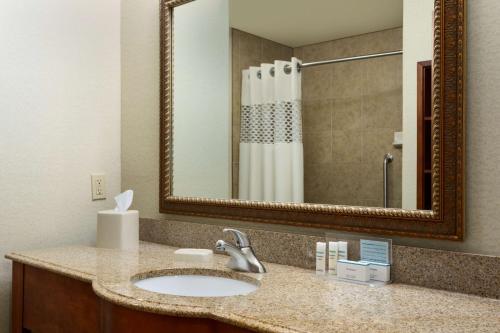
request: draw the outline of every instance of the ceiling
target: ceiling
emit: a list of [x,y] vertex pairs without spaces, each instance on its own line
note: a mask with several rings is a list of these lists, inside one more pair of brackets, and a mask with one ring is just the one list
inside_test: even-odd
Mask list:
[[403,0],[230,0],[230,21],[232,27],[291,47],[295,47],[367,33],[403,26]]

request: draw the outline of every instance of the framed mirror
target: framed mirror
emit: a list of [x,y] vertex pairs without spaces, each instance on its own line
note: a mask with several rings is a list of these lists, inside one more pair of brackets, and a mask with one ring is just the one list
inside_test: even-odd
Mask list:
[[455,240],[462,240],[464,232],[464,127],[465,17],[464,0],[383,0],[379,1],[295,0],[161,0],[161,66],[160,212],[334,229],[345,231]]

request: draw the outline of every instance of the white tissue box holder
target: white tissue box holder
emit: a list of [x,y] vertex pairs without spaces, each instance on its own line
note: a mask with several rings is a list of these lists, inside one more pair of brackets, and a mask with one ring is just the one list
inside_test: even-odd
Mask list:
[[136,210],[130,210],[123,212],[112,210],[107,210],[103,211],[99,211],[97,221],[97,247],[102,248],[108,248],[126,250],[137,250],[139,247],[139,212]]

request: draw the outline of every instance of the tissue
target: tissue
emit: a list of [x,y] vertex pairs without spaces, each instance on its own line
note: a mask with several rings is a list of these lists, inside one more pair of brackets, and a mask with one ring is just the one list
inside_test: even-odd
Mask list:
[[97,230],[96,241],[97,247],[104,248],[111,248],[125,250],[137,250],[139,247],[139,212],[136,210],[128,210],[132,203],[133,197],[133,190],[128,190],[115,197],[116,205],[114,209],[99,211],[97,218]]
[[116,196],[115,197],[114,199],[116,203],[116,207],[115,207],[114,211],[119,212],[125,212],[128,210],[132,203],[133,199],[133,190],[128,190]]

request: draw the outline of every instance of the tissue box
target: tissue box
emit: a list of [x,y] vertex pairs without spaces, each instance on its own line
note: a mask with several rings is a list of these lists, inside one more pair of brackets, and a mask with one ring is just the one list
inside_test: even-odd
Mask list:
[[124,212],[120,212],[113,210],[106,210],[104,211],[99,211],[97,221],[97,247],[104,248],[109,248],[125,250],[137,250],[139,246],[139,212],[136,210],[129,210]]

